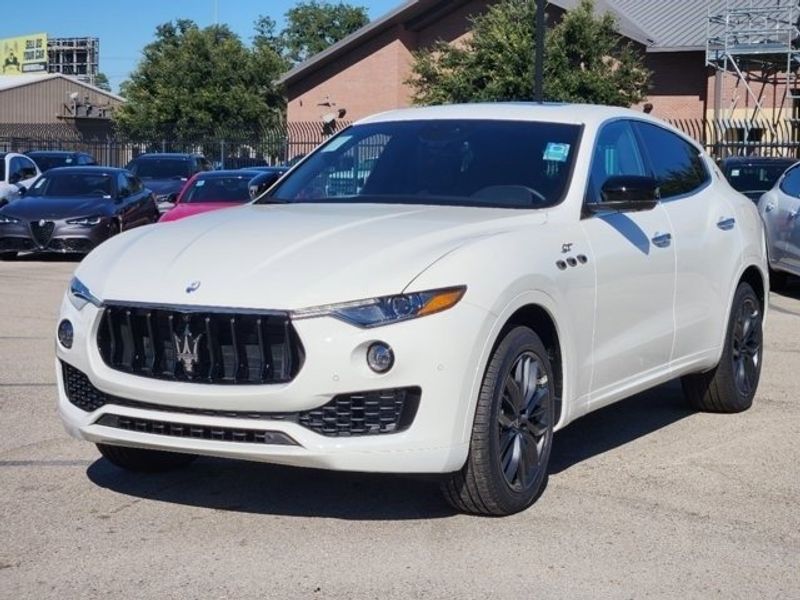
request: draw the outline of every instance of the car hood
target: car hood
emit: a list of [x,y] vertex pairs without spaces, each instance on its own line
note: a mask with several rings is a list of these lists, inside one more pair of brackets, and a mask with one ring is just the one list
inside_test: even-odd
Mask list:
[[62,219],[74,217],[105,215],[111,213],[110,208],[113,204],[113,199],[98,197],[71,198],[67,197],[24,197],[11,203],[3,209],[3,214],[23,220],[52,219]]
[[142,179],[143,185],[157,195],[176,194],[181,190],[186,181],[179,179],[170,178],[168,179]]
[[[525,210],[366,204],[333,205],[300,204],[296,205],[249,205],[208,213],[173,223],[141,228],[116,236],[91,253],[80,265],[76,274],[100,299],[153,303],[271,309],[291,309],[399,293],[436,260],[464,245],[523,226],[546,222],[545,212]],[[467,283],[463,272],[441,281],[442,287]],[[186,293],[188,284],[200,281],[197,291]]]
[[165,213],[159,221],[166,222],[178,220],[187,217],[211,211],[239,206],[245,202],[196,202],[192,203],[180,203]]

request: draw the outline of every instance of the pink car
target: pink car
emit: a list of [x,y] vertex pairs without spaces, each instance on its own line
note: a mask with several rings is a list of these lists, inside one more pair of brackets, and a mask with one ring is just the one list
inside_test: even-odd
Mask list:
[[250,201],[249,189],[248,184],[260,172],[245,170],[222,170],[220,171],[207,171],[198,173],[191,178],[182,189],[176,201],[175,206],[163,215],[159,222],[173,221],[198,214],[239,205]]

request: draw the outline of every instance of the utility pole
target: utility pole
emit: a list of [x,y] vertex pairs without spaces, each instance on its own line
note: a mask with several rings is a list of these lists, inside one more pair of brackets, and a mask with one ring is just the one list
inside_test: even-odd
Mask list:
[[531,0],[535,2],[536,12],[535,43],[534,72],[534,102],[544,102],[543,89],[543,74],[545,30],[545,0]]

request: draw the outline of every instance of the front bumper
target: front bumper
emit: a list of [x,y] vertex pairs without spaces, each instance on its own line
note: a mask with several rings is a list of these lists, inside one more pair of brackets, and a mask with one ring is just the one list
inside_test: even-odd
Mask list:
[[45,225],[39,226],[39,221],[24,222],[0,225],[0,252],[34,252],[86,254],[113,234],[112,221],[103,219],[98,225],[88,226],[69,224],[64,220],[45,220]]
[[[329,317],[293,321],[306,352],[305,363],[290,383],[265,385],[214,385],[164,381],[128,374],[109,368],[101,359],[95,343],[101,310],[89,304],[79,312],[65,298],[60,316],[71,320],[75,330],[73,347],[68,350],[57,344],[59,411],[68,432],[75,437],[94,442],[338,470],[405,473],[442,473],[460,469],[466,458],[469,442],[465,422],[471,421],[481,356],[492,321],[491,314],[463,300],[456,307],[439,314],[366,331]],[[294,419],[246,418],[219,415],[220,411],[285,414],[297,414],[324,406],[337,396],[360,392],[407,388],[421,388],[421,395],[411,424],[401,431],[371,435],[331,436],[322,434]],[[99,423],[108,414],[142,423],[155,422],[229,430],[269,431],[289,438],[297,444],[258,442],[180,437],[155,433],[149,425],[138,430],[115,428]],[[157,405],[157,410],[111,403],[89,412],[74,406],[67,397],[61,360],[84,373],[94,387],[111,396]],[[366,365],[366,350],[375,340],[390,344],[397,358],[394,367],[384,375],[375,374]]]

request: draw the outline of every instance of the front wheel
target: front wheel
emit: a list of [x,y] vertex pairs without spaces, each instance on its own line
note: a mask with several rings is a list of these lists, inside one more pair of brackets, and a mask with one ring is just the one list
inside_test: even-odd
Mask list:
[[161,472],[175,469],[187,465],[196,459],[196,455],[118,446],[98,443],[97,447],[101,454],[114,465],[123,469],[136,472]]
[[742,281],[737,288],[732,305],[721,359],[718,365],[710,371],[683,377],[682,382],[685,395],[690,404],[699,410],[711,412],[730,413],[740,412],[749,408],[752,404],[760,377],[763,351],[762,308],[757,295],[748,283]]
[[546,349],[538,336],[529,328],[519,326],[509,331],[494,351],[486,370],[477,405],[468,458],[462,470],[448,476],[441,486],[445,497],[456,509],[468,513],[499,516],[512,514],[524,510],[534,502],[546,484],[548,463],[552,445],[554,413],[554,387],[552,369]]

